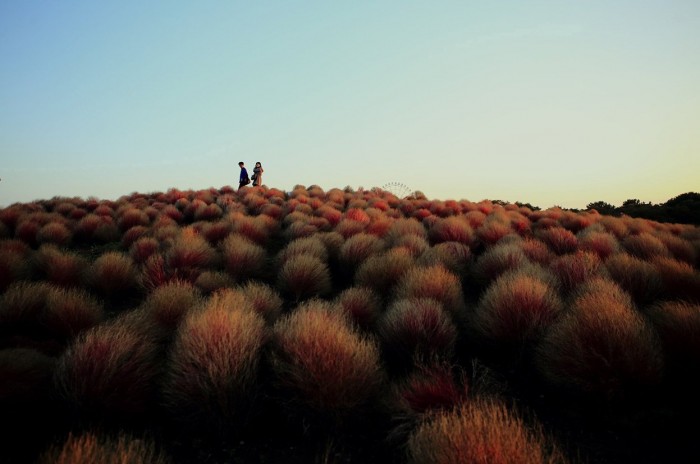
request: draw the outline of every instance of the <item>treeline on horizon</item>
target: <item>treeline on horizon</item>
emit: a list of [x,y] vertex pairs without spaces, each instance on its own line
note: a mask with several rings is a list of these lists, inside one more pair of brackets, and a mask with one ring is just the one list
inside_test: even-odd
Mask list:
[[600,213],[606,215],[620,216],[624,215],[652,220],[660,222],[693,224],[696,225],[700,224],[700,193],[692,192],[688,192],[677,196],[663,203],[657,204],[653,204],[650,202],[643,202],[638,199],[629,199],[623,202],[622,206],[615,206],[603,201],[596,201],[587,205],[587,209],[595,209]]

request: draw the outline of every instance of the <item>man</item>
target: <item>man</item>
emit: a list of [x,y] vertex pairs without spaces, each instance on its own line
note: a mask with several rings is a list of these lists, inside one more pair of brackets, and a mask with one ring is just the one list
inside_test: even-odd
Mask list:
[[250,183],[250,182],[246,168],[244,166],[244,162],[240,161],[238,164],[241,170],[240,172],[239,185],[239,189],[244,186]]

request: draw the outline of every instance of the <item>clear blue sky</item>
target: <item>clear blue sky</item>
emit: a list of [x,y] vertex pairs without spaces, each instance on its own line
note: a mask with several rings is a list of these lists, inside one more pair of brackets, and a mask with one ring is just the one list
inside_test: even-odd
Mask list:
[[700,190],[700,1],[684,1],[392,1],[341,2],[241,1],[59,1],[0,0],[0,204],[63,196],[115,198],[129,193],[219,187],[236,183],[239,159],[250,165],[259,160],[266,169],[265,184],[287,190],[298,184],[330,187],[372,187],[395,181],[424,192],[429,198],[521,201],[543,206],[581,207],[596,199],[618,204],[630,197],[659,203],[683,192]]

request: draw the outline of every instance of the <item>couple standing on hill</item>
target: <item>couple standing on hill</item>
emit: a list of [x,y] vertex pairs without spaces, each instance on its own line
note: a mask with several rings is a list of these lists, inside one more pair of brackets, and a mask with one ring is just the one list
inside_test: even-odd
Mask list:
[[244,186],[249,184],[252,179],[253,183],[253,186],[258,186],[262,185],[262,174],[264,171],[262,167],[260,162],[256,162],[255,166],[253,170],[253,176],[249,179],[247,170],[244,165],[244,162],[240,161],[238,164],[240,168],[239,189]]

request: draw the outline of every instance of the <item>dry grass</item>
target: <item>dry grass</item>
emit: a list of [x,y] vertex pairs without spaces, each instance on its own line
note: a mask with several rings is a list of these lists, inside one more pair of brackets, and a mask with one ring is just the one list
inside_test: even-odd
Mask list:
[[232,420],[240,419],[242,412],[250,401],[256,384],[261,349],[266,340],[265,322],[261,316],[252,310],[241,293],[230,290],[214,294],[200,310],[190,312],[179,328],[170,355],[163,391],[165,405],[173,416],[190,426],[213,425],[230,425]]
[[37,233],[36,238],[39,243],[52,244],[59,246],[68,246],[72,239],[73,233],[63,222],[50,222],[39,229]]
[[656,386],[661,380],[663,360],[658,340],[652,328],[634,308],[632,301],[628,294],[613,282],[597,278],[582,286],[568,311],[551,325],[538,350],[538,365],[546,380],[553,384],[583,393],[610,399],[624,397],[639,390]]
[[559,450],[547,439],[539,425],[528,425],[502,403],[488,400],[471,400],[464,403],[450,411],[443,411],[433,414],[412,433],[407,444],[408,461],[413,464],[452,464],[457,463],[490,464],[550,464],[567,462]]
[[578,251],[577,252],[558,257],[550,263],[549,267],[557,277],[560,283],[562,290],[567,293],[573,290],[578,286],[584,283],[589,279],[599,274],[602,264],[598,255],[590,252]]
[[574,233],[566,229],[559,227],[553,227],[546,229],[537,231],[536,236],[546,244],[547,244],[554,253],[560,255],[576,251],[578,245],[578,241]]
[[120,433],[117,437],[101,436],[91,433],[85,433],[81,435],[70,434],[62,444],[53,446],[42,454],[37,463],[42,464],[164,464],[172,462],[165,454],[157,449],[154,443],[149,440],[133,438]]
[[271,358],[276,383],[283,389],[291,392],[291,401],[306,406],[318,414],[342,419],[368,404],[375,396],[383,384],[384,377],[380,362],[380,352],[375,342],[357,332],[341,312],[331,310],[327,304],[317,301],[303,305],[274,325],[274,350]]
[[596,253],[601,259],[605,259],[616,253],[620,250],[620,245],[616,237],[612,233],[598,231],[594,231],[589,233],[583,233],[579,238],[579,246],[580,250]]
[[669,255],[669,253],[662,241],[650,233],[645,232],[638,235],[631,235],[622,240],[622,245],[628,253],[643,260],[649,260],[656,257],[665,257]]

